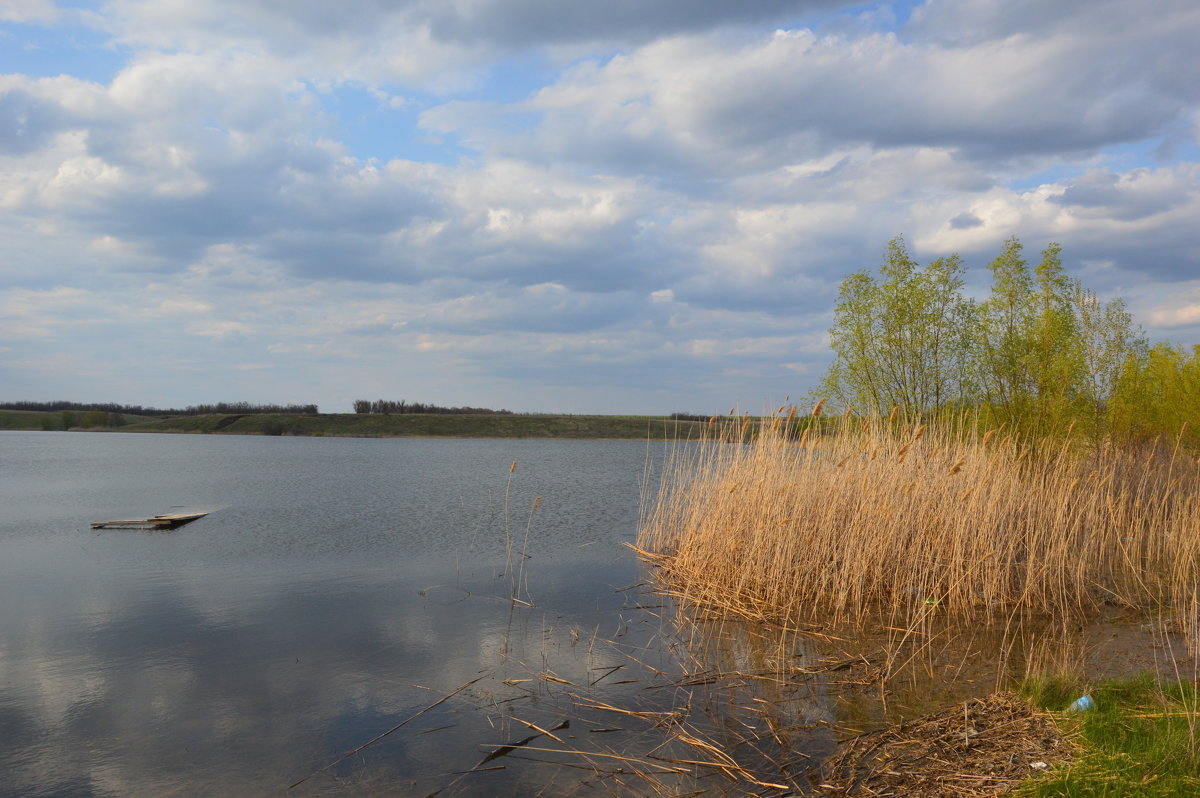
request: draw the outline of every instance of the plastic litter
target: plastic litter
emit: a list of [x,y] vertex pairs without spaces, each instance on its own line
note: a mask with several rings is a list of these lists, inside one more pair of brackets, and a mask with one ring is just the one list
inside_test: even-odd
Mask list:
[[1073,702],[1065,711],[1069,715],[1086,711],[1094,707],[1094,701],[1090,696],[1084,695]]

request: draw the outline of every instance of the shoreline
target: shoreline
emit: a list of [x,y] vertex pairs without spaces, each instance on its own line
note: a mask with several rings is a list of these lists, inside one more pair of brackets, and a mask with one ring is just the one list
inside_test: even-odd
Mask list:
[[586,440],[674,440],[699,438],[705,423],[648,416],[558,415],[330,414],[304,415],[272,414],[233,415],[213,414],[146,420],[142,418],[120,426],[58,428],[47,430],[41,421],[49,414],[29,412],[27,418],[12,418],[16,411],[6,411],[10,416],[0,428],[15,431],[77,431],[131,433],[205,434],[313,437],[400,438],[488,438]]

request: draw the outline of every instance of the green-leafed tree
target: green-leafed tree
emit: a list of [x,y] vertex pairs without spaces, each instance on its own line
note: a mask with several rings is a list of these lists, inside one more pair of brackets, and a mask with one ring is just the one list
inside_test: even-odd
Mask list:
[[85,413],[80,420],[80,426],[86,428],[102,427],[106,425],[107,419],[107,415],[104,411],[98,410],[92,410]]
[[834,313],[834,324],[829,331],[835,358],[826,374],[819,391],[845,407],[858,408],[864,412],[877,411],[884,403],[883,375],[877,365],[878,315],[880,309],[879,288],[872,274],[866,270],[850,274],[841,284],[838,300]]
[[1061,260],[1061,247],[1055,242],[1043,249],[1041,260],[1034,270],[1033,310],[1029,335],[1028,370],[1033,392],[1033,405],[1025,426],[1038,437],[1052,436],[1079,421],[1086,406],[1082,341],[1073,303],[1074,283],[1064,272]]
[[980,310],[981,342],[977,364],[982,403],[999,421],[1014,426],[1032,411],[1034,388],[1029,371],[1029,353],[1032,343],[1030,339],[1034,310],[1032,277],[1027,264],[1021,255],[1023,246],[1014,236],[1006,242],[1000,254],[989,265],[993,277],[992,294],[982,305]]
[[1078,326],[1084,409],[1081,414],[1085,430],[1096,438],[1108,430],[1112,403],[1119,400],[1116,394],[1122,373],[1127,367],[1134,368],[1147,360],[1149,347],[1145,334],[1135,325],[1123,299],[1117,298],[1103,304],[1094,292],[1086,290],[1079,281],[1075,281],[1073,289],[1073,307]]
[[1148,439],[1159,437],[1171,439],[1181,435],[1185,442],[1194,447],[1200,446],[1200,353],[1200,346],[1193,346],[1190,350],[1161,342],[1141,352],[1133,351],[1125,362],[1108,405],[1108,417],[1114,436],[1123,439]]
[[886,412],[896,405],[908,415],[926,414],[968,400],[973,391],[973,372],[967,365],[973,356],[974,304],[962,295],[964,267],[958,256],[938,259],[924,269],[910,256],[900,236],[888,243],[879,279],[866,270],[852,274],[842,283],[830,333],[835,359],[820,390],[845,407],[861,412]]
[[1056,437],[1073,427],[1097,440],[1114,424],[1133,436],[1171,423],[1140,415],[1120,398],[1136,396],[1146,381],[1162,381],[1163,400],[1169,407],[1190,408],[1187,383],[1191,360],[1171,349],[1148,352],[1145,338],[1120,298],[1104,303],[1065,272],[1058,243],[1047,245],[1033,269],[1022,256],[1023,244],[1013,236],[990,264],[992,283],[990,296],[980,304],[963,297],[964,266],[957,254],[938,259],[923,268],[910,256],[901,237],[889,241],[878,277],[867,269],[850,275],[842,282],[830,335],[835,358],[819,389],[821,395],[859,413],[887,413],[895,405],[912,417],[968,408],[980,414],[986,425],[1006,424],[1011,431],[1034,438]]
[[957,254],[933,260],[925,271],[926,286],[930,299],[925,317],[918,319],[927,342],[928,362],[934,376],[932,402],[934,408],[962,407],[974,403],[978,394],[975,363],[979,348],[979,308],[977,303],[963,296],[965,265]]

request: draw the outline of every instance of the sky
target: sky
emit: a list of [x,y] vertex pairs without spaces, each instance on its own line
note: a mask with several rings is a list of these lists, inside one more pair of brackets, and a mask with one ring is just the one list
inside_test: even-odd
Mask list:
[[538,412],[639,413],[762,411],[812,391],[831,359],[827,334],[841,279],[880,264],[887,241],[900,234],[921,262],[958,252],[970,267],[969,292],[987,292],[987,265],[1008,237],[1019,236],[1031,260],[1051,241],[1062,243],[1067,269],[1104,298],[1122,296],[1151,338],[1200,344],[1200,3],[1190,0],[939,0],[863,3],[838,0],[342,0],[0,0],[0,401],[61,399],[171,407],[218,401],[317,403],[323,412],[350,412],[352,400],[379,398]]

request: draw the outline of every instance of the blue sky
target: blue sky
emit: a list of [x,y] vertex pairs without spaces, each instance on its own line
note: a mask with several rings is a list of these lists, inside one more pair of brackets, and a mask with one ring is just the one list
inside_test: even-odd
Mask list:
[[1192,51],[1200,35],[1200,6],[1191,1],[971,0],[852,4],[835,0],[610,0],[604,4],[546,0],[292,0],[115,0],[100,2],[0,1],[0,399],[107,401],[173,406],[212,401],[317,402],[326,412],[348,411],[354,398],[387,398],[532,411],[633,412],[760,410],[812,389],[829,361],[826,330],[841,278],[878,264],[887,240],[901,233],[921,260],[959,251],[972,269],[972,290],[985,290],[986,263],[1013,234],[1032,252],[1061,241],[1067,266],[1104,296],[1123,296],[1152,337],[1200,343],[1200,69]]

